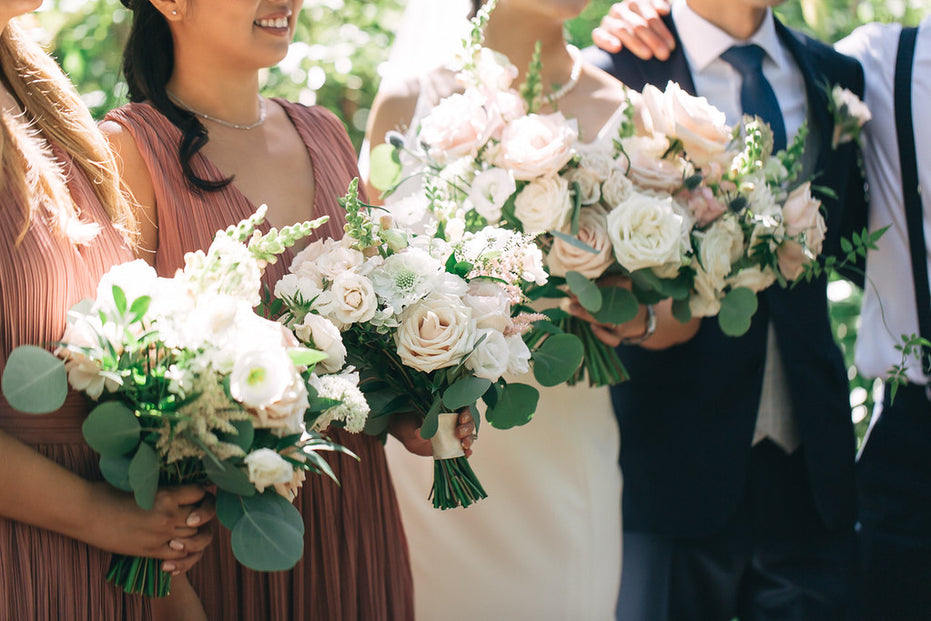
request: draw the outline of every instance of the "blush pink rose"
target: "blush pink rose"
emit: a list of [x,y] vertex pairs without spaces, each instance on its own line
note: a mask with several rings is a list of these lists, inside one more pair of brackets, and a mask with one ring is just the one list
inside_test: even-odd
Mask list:
[[574,147],[579,136],[574,121],[569,121],[559,112],[547,115],[531,114],[518,119],[507,125],[503,133],[495,164],[512,172],[515,179],[522,180],[532,180],[539,177],[558,173],[572,158],[575,153]]

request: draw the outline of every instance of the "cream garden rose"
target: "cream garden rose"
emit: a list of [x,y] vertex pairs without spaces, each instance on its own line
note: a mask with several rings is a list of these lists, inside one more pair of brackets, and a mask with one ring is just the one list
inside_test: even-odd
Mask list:
[[522,224],[524,232],[531,234],[535,234],[552,230],[560,230],[567,224],[572,212],[572,201],[567,180],[557,174],[540,178],[527,184],[515,198],[515,214]]
[[377,305],[376,295],[371,281],[365,277],[350,271],[345,271],[336,276],[332,281],[327,302],[318,308],[319,312],[329,318],[341,329],[350,324],[370,320],[374,315]]
[[496,165],[511,171],[516,180],[530,180],[547,175],[554,175],[565,166],[574,155],[574,145],[578,137],[575,121],[567,121],[563,115],[559,112],[547,115],[531,114],[520,118],[508,124],[501,137],[500,149],[496,159]]
[[418,140],[427,145],[430,156],[440,162],[450,161],[464,156],[475,157],[480,149],[487,141],[494,129],[480,99],[474,96],[456,93],[442,100],[422,121]]
[[487,280],[477,279],[469,283],[467,292],[462,301],[471,308],[477,327],[481,329],[493,329],[503,332],[510,323],[510,299],[506,290],[497,282]]
[[681,265],[683,250],[683,216],[674,209],[671,197],[660,198],[636,192],[606,215],[608,234],[614,249],[615,256],[621,266],[630,271],[647,268],[677,268]]
[[295,335],[303,342],[327,354],[327,358],[316,365],[323,373],[336,373],[344,366],[347,353],[338,328],[332,321],[320,315],[308,313],[302,322],[293,328]]
[[546,258],[550,273],[555,276],[563,276],[570,271],[575,271],[591,279],[598,278],[614,261],[613,247],[607,231],[606,212],[600,205],[581,209],[579,215],[578,239],[596,251],[595,253],[575,246],[556,237]]
[[476,329],[471,309],[463,304],[457,297],[433,294],[412,305],[404,311],[395,338],[398,354],[404,364],[414,369],[428,373],[437,369],[456,365],[474,346]]

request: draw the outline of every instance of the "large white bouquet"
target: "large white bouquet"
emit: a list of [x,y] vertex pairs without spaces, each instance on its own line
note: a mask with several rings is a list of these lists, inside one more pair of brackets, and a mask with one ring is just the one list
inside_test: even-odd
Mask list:
[[[485,401],[487,422],[505,429],[529,421],[536,407],[539,392],[531,386],[504,380],[534,370],[536,378],[547,386],[564,382],[580,362],[581,348],[571,340],[552,339],[532,354],[521,335],[542,316],[520,312],[526,287],[546,284],[542,254],[530,235],[490,227],[449,240],[441,234],[419,235],[393,228],[388,218],[373,220],[368,207],[358,201],[356,181],[343,201],[348,213],[345,238],[316,241],[294,258],[289,274],[276,284],[275,294],[283,304],[283,321],[306,343],[329,353],[333,371],[344,370],[344,364],[361,372],[361,387],[373,409],[365,431],[376,434],[383,433],[392,414],[415,411],[423,420],[421,435],[432,440],[435,460],[433,503],[438,508],[467,506],[486,495],[471,469],[454,433],[457,409]],[[362,427],[346,420],[344,426]]]

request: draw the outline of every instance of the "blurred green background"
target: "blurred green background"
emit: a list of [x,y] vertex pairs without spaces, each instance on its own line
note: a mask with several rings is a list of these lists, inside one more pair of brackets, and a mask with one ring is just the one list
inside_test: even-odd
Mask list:
[[[263,74],[264,94],[284,97],[307,104],[320,104],[332,110],[343,120],[357,149],[361,144],[369,109],[379,84],[379,67],[387,58],[394,34],[403,14],[405,0],[306,0],[290,55],[279,65]],[[106,111],[125,102],[126,91],[119,74],[121,48],[129,28],[130,14],[117,0],[46,0],[35,21],[35,36],[45,42],[77,86],[96,117],[101,117]],[[832,43],[862,24],[873,21],[899,21],[915,25],[931,6],[931,0],[789,0],[776,11],[785,23]],[[861,437],[867,425],[875,386],[858,376],[851,362],[856,333],[861,292],[841,280],[831,283],[832,313],[836,336],[848,359],[853,417]],[[581,48],[591,43],[590,32],[610,6],[612,0],[593,0],[580,17],[568,25],[569,38]]]

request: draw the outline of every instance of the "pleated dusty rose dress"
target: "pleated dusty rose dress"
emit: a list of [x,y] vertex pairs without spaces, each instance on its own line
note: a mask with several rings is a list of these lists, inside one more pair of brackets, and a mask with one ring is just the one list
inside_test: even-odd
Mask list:
[[[382,444],[372,437],[335,430],[329,436],[359,456],[360,462],[340,454],[326,455],[341,485],[323,476],[309,474],[295,502],[305,521],[305,547],[302,560],[290,572],[256,573],[239,565],[231,552],[229,532],[222,528],[202,560],[188,575],[210,619],[267,621],[288,619],[366,621],[413,619],[413,594],[407,546]],[[180,130],[147,103],[132,103],[110,112],[106,119],[120,123],[133,135],[155,187],[158,221],[158,246],[156,266],[160,275],[167,276],[183,265],[183,253],[209,247],[215,232],[251,215],[256,207],[232,184],[217,192],[192,193],[187,187],[177,158]],[[316,188],[313,208],[307,218],[329,215],[331,220],[311,237],[342,237],[343,213],[337,202],[357,173],[355,154],[340,120],[321,107],[311,108],[277,99],[296,128],[312,160]],[[192,159],[192,168],[200,178],[221,179],[225,176],[200,152]],[[271,286],[285,274],[293,256],[289,251],[266,270],[265,281]]]
[[[69,188],[84,221],[98,223],[102,231],[88,244],[79,246],[47,227],[46,214],[37,209],[28,233],[19,245],[14,244],[23,222],[23,205],[6,191],[0,193],[0,373],[5,366],[6,360],[13,348],[27,343],[52,349],[65,330],[67,309],[83,299],[94,297],[99,277],[113,265],[134,258],[118,232],[113,229],[87,179],[70,162],[62,151],[55,151],[69,177]],[[145,598],[129,596],[104,581],[111,554],[56,533],[0,518],[0,619],[22,621],[145,619],[151,618]],[[80,427],[90,408],[82,396],[73,392],[62,409],[49,415],[35,416],[14,412],[0,395],[0,428],[57,463],[87,479],[100,480],[97,455],[84,443]],[[56,489],[44,490],[53,503]]]

